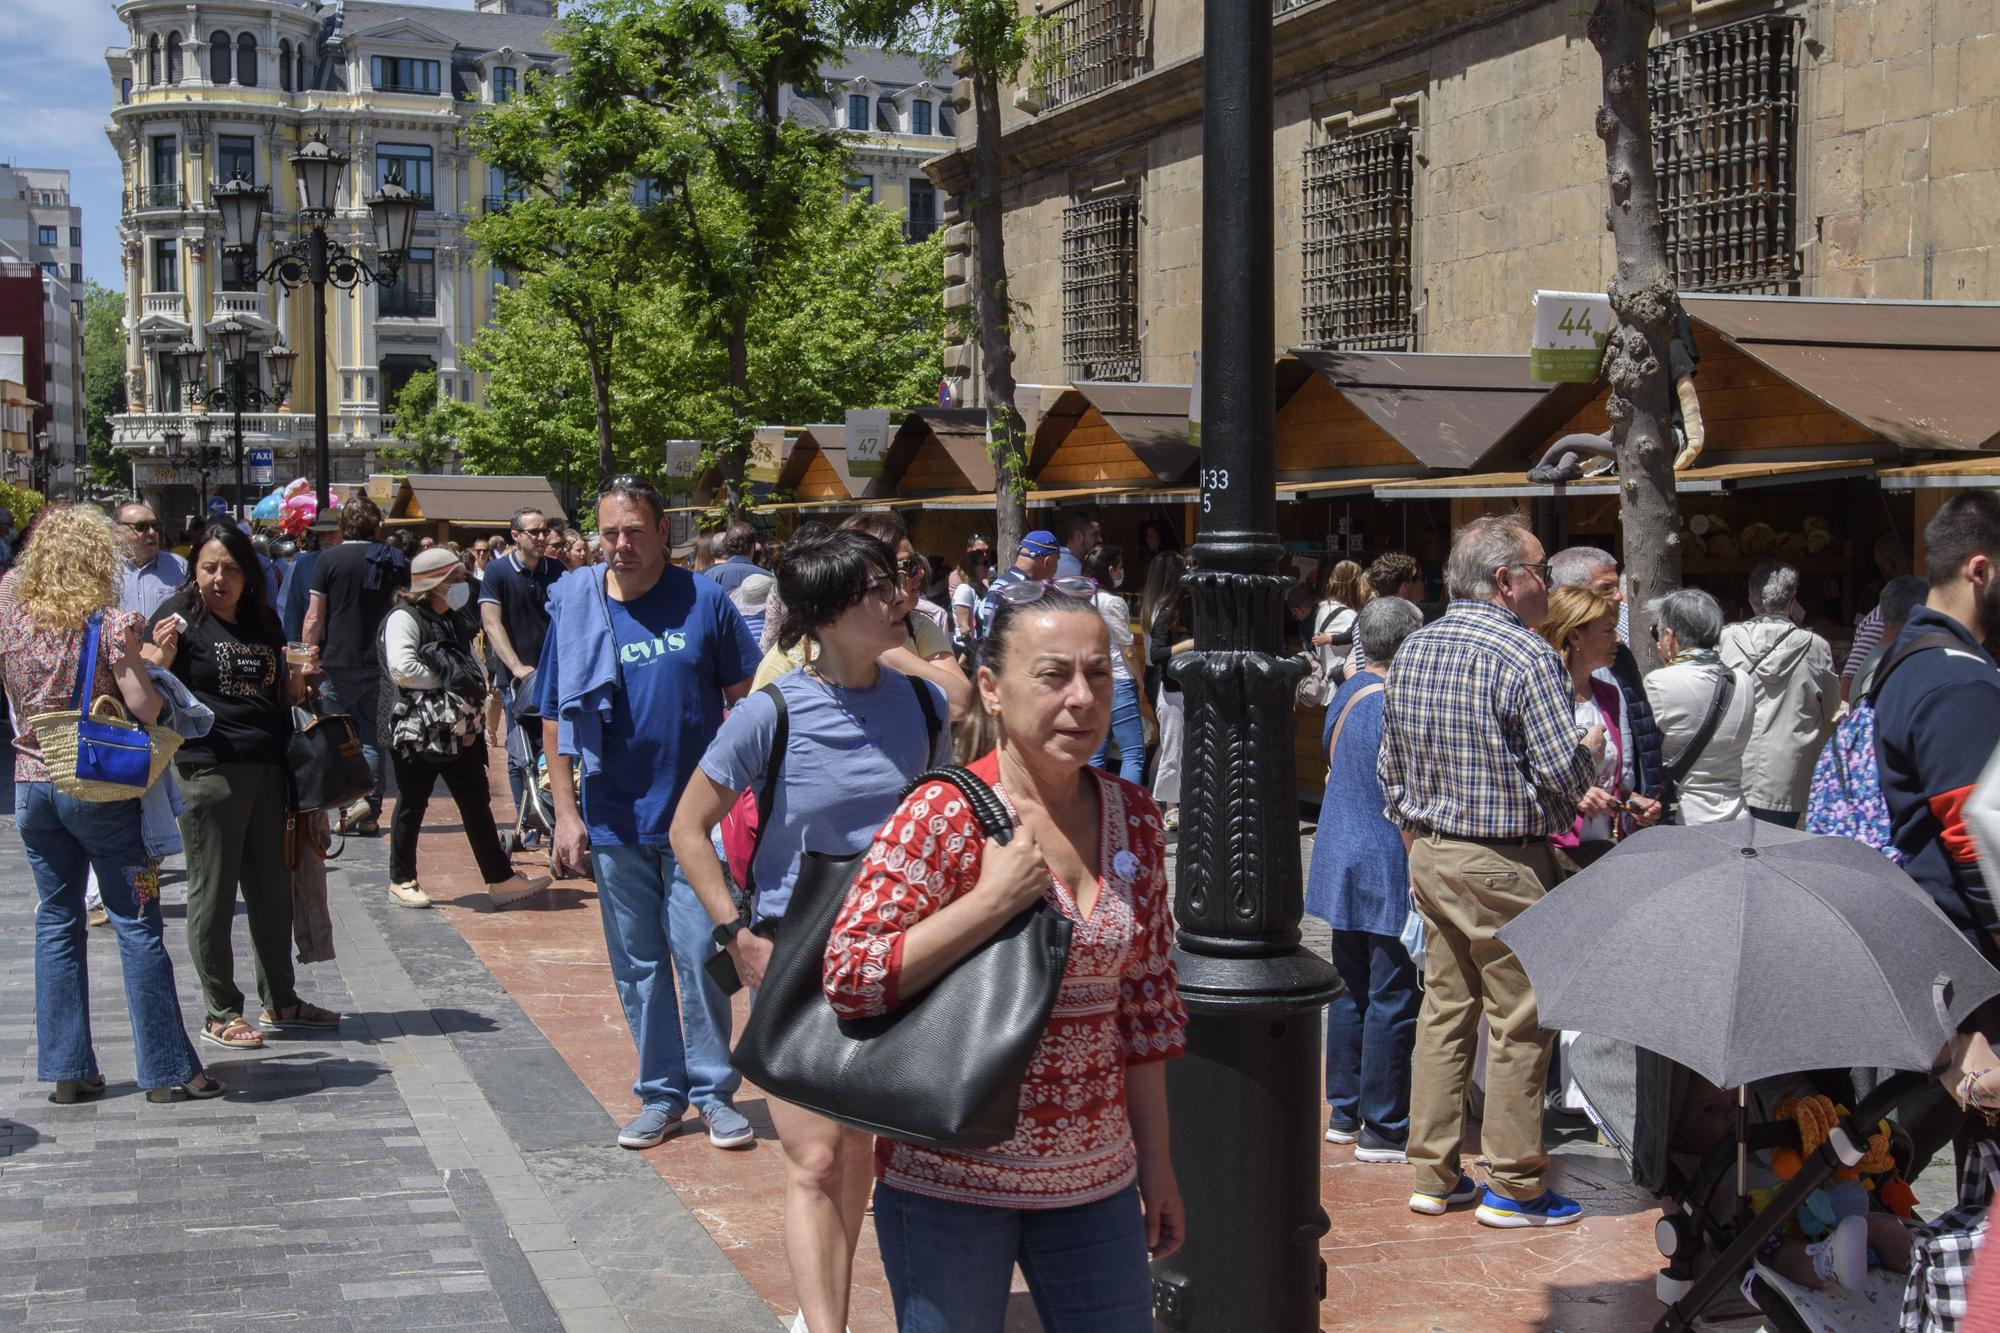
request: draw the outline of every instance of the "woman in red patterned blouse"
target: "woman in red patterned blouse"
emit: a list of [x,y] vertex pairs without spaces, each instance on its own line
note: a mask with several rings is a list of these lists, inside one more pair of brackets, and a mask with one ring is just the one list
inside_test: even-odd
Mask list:
[[855,1018],[889,1013],[941,977],[1027,906],[1043,900],[1072,920],[1075,934],[1055,1008],[1022,1084],[1016,1137],[990,1150],[942,1150],[883,1139],[877,1144],[874,1219],[902,1333],[998,1333],[1004,1322],[1012,1268],[1019,1262],[1046,1327],[1146,1333],[1152,1326],[1148,1260],[1179,1248],[1186,1225],[1170,1158],[1163,1061],[1183,1053],[1185,1017],[1169,952],[1174,933],[1159,811],[1141,787],[1087,766],[1110,725],[1112,671],[1107,630],[1091,602],[1051,585],[1026,581],[1003,593],[985,644],[978,682],[983,705],[998,725],[998,750],[971,766],[1005,801],[1022,831],[1005,845],[986,845],[969,806],[949,783],[929,783],[911,793],[873,842],[829,941],[824,987],[836,1011]]

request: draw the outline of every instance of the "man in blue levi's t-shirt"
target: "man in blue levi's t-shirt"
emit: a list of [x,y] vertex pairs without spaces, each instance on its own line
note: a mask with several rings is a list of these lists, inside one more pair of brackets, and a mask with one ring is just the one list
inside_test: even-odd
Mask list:
[[[555,858],[572,866],[590,851],[616,987],[637,1047],[640,1113],[617,1137],[625,1148],[654,1147],[677,1127],[690,1103],[698,1110],[716,1147],[744,1147],[752,1142],[751,1128],[729,1101],[741,1080],[729,1064],[730,1010],[702,965],[714,951],[710,921],[677,866],[667,839],[671,817],[689,777],[720,725],[725,704],[746,694],[759,658],[756,641],[719,584],[668,565],[666,524],[658,491],[642,480],[616,477],[600,495],[597,520],[609,563],[561,580],[549,594],[550,621],[535,678],[556,815]],[[573,772],[581,772],[581,801],[574,789]]]

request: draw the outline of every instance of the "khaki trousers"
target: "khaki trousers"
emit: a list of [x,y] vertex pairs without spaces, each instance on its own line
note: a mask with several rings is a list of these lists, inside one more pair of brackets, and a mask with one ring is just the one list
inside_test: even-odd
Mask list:
[[1414,1167],[1416,1191],[1446,1195],[1458,1182],[1466,1094],[1482,1015],[1489,1026],[1481,1149],[1489,1162],[1489,1182],[1498,1193],[1522,1202],[1540,1195],[1547,1163],[1542,1134],[1545,1074],[1554,1035],[1541,1029],[1534,995],[1523,966],[1494,933],[1543,896],[1553,876],[1548,846],[1498,847],[1427,833],[1418,836],[1409,854],[1413,899],[1426,927],[1425,987],[1414,1050],[1408,1159]]

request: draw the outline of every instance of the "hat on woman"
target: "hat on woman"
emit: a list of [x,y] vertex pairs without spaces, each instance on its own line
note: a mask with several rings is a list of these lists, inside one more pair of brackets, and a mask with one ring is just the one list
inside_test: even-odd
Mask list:
[[411,589],[413,593],[421,593],[433,590],[445,580],[453,569],[459,568],[459,557],[447,548],[439,546],[428,549],[417,555],[411,565]]

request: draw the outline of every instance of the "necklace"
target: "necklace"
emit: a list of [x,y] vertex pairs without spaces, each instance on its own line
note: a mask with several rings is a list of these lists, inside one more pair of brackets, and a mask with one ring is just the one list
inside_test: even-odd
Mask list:
[[822,686],[839,709],[866,737],[869,733],[867,716],[855,706],[851,697],[854,691],[850,687],[842,685],[821,672],[816,663],[808,662],[802,666],[803,673]]

